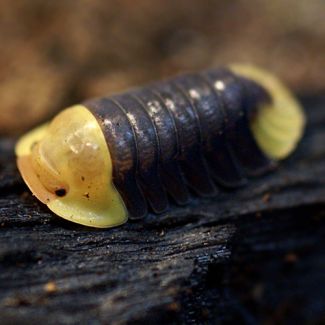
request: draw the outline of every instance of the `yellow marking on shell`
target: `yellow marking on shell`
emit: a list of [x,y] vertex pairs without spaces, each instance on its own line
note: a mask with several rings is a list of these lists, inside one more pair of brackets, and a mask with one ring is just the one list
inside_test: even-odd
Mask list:
[[271,74],[259,68],[253,66],[241,64],[235,64],[230,66],[231,71],[256,82],[267,90],[271,97],[271,103],[263,103],[258,107],[256,116],[252,120],[250,126],[256,141],[259,146],[268,157],[279,160],[287,157],[296,147],[303,134],[305,125],[305,118],[303,110],[301,106],[290,91],[275,77]]
[[95,117],[87,108],[81,105],[77,105],[67,109],[58,114],[51,123],[39,127],[22,137],[16,146],[16,152],[19,169],[25,181],[35,196],[48,206],[54,213],[66,219],[83,225],[100,228],[112,227],[125,223],[127,219],[127,211],[122,199],[113,184],[112,179],[112,162],[109,150],[105,140],[103,132]]

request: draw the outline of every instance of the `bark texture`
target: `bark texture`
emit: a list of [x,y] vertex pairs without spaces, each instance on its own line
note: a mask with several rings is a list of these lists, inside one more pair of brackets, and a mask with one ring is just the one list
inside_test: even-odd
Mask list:
[[128,223],[121,227],[108,230],[94,230],[71,224],[54,216],[28,192],[16,170],[13,152],[14,139],[0,139],[0,324],[24,323],[70,324],[179,323],[216,323],[243,322],[249,324],[264,322],[320,322],[324,320],[325,300],[324,262],[325,212],[325,96],[303,99],[308,117],[308,126],[305,137],[296,153],[281,165],[277,171],[252,181],[245,188],[221,193],[217,199],[195,200],[190,206],[175,209],[159,217],[150,215],[144,221]]

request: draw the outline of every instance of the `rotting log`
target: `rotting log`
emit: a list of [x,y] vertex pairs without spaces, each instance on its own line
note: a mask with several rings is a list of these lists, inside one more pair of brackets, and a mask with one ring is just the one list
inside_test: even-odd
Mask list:
[[277,171],[251,181],[247,187],[222,193],[214,200],[196,200],[188,207],[174,208],[162,216],[149,215],[146,220],[107,230],[96,230],[78,226],[55,217],[30,194],[18,175],[13,154],[14,139],[0,139],[0,324],[43,322],[47,324],[122,323],[194,323],[243,322],[250,324],[265,322],[320,322],[324,320],[325,300],[324,262],[325,210],[325,96],[302,99],[309,119],[304,139],[295,154],[281,165]]

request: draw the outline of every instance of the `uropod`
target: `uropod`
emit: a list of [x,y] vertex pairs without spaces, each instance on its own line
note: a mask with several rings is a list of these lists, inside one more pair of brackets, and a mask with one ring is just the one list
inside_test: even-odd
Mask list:
[[117,226],[126,222],[128,218],[141,219],[150,212],[159,214],[169,209],[170,202],[180,205],[187,205],[193,195],[200,197],[216,197],[223,188],[236,188],[275,168],[279,161],[289,156],[296,147],[303,134],[305,119],[301,106],[287,88],[275,77],[269,73],[253,66],[237,64],[179,76],[119,94],[90,100],[62,111],[50,122],[35,129],[23,136],[16,145],[17,165],[24,180],[35,196],[57,215],[74,222],[88,226],[102,228]]

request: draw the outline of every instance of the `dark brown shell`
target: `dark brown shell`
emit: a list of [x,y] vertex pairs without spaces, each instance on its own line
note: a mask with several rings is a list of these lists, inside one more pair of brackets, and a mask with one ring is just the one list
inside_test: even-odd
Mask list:
[[[264,155],[258,147],[250,130],[249,123],[259,104],[270,100],[268,93],[260,86],[254,82],[236,75],[226,68],[222,68],[181,76],[165,81],[156,83],[121,94],[105,98],[94,99],[83,103],[97,118],[103,130],[113,161],[113,180],[125,203],[131,218],[141,218],[147,214],[149,205],[153,212],[160,213],[168,209],[168,196],[178,204],[186,204],[190,198],[190,192],[200,196],[215,196],[219,186],[234,188],[245,184],[248,177],[258,175],[272,168],[275,163]],[[217,83],[223,87],[216,87]]]

